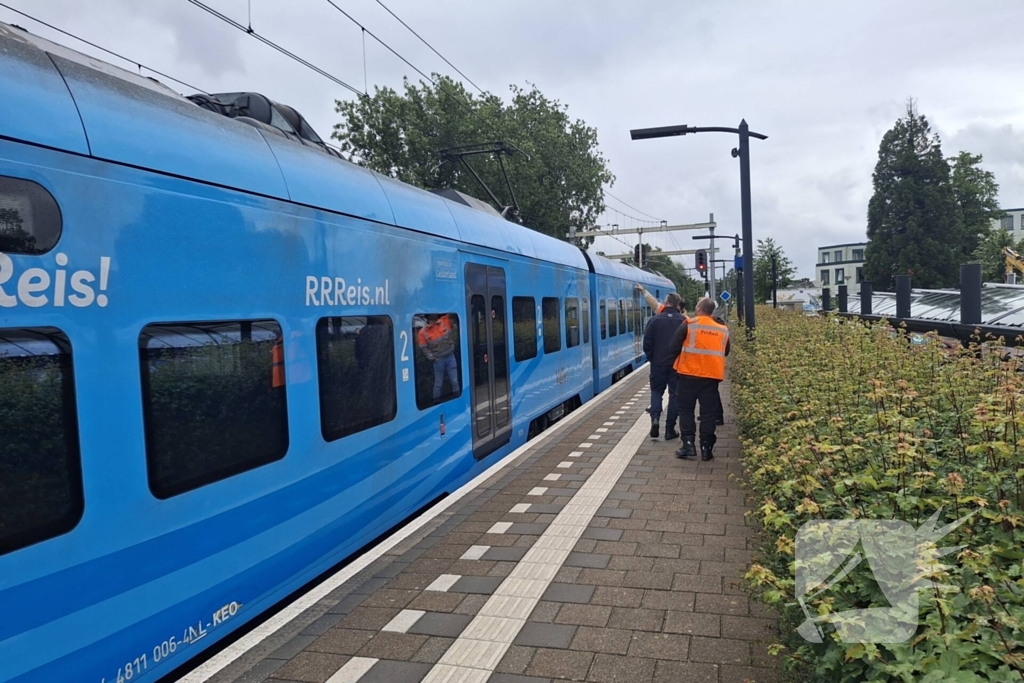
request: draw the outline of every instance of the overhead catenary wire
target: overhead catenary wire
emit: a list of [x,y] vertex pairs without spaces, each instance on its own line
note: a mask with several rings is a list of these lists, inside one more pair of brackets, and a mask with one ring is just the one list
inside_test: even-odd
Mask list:
[[189,83],[146,65],[139,61],[125,56],[81,37],[4,3],[0,2],[0,6],[19,15],[57,32],[138,67],[140,70],[144,69],[188,88],[206,94],[210,93]]
[[[603,193],[629,208],[657,222],[663,221],[664,219],[659,218],[640,210],[624,201],[619,198],[606,189],[602,189]],[[649,223],[653,221],[645,221]]]
[[250,28],[245,26],[198,0],[188,0],[188,2],[202,9],[213,16],[256,39],[335,83],[347,89],[359,97],[367,97],[367,95],[348,83],[263,36]]

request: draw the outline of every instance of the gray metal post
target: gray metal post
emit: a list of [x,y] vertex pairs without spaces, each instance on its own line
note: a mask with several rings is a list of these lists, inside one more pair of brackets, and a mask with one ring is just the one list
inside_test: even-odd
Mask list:
[[837,295],[838,299],[838,309],[840,313],[848,313],[848,286],[844,284],[838,286],[838,291]]
[[961,283],[960,287],[961,303],[960,323],[965,324],[980,324],[982,320],[982,307],[981,303],[982,287],[982,269],[981,264],[962,264],[961,269]]
[[872,315],[872,296],[873,294],[872,283],[866,281],[862,281],[860,290],[861,306],[861,315]]
[[739,155],[741,180],[741,214],[743,245],[745,312],[745,322],[748,330],[753,330],[755,326],[754,267],[753,258],[750,175],[749,146],[749,127],[744,118],[739,125]]
[[896,281],[896,318],[901,319],[907,319],[911,318],[911,277],[908,275],[897,275],[895,279]]
[[[717,304],[716,296],[715,271],[714,265],[715,253],[715,244],[714,233],[715,229],[713,225],[710,229],[710,249],[709,258],[710,264],[709,273],[710,277],[709,290],[709,295],[713,303]],[[709,222],[714,223],[714,213],[710,214]]]
[[831,309],[831,293],[829,287],[822,288],[822,296],[821,300],[822,308],[823,312],[829,312]]

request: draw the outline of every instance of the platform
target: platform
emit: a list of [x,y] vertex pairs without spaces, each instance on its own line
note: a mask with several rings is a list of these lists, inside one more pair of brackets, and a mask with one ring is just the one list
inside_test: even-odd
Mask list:
[[778,679],[778,662],[764,651],[776,623],[769,612],[745,596],[738,583],[748,566],[754,530],[746,524],[743,491],[730,476],[742,473],[727,381],[722,385],[727,424],[720,426],[715,460],[707,463],[673,457],[677,444],[649,438],[647,368],[630,376],[507,459],[502,468],[453,497],[442,512],[430,512],[402,532],[402,541],[382,544],[180,680],[186,683],[457,683],[539,683],[556,680],[641,683],[767,683]]

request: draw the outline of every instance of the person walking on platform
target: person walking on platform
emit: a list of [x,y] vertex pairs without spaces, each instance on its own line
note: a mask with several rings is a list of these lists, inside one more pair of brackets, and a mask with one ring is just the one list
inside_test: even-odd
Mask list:
[[649,320],[643,337],[643,350],[650,363],[651,406],[649,410],[651,418],[651,438],[657,438],[659,434],[659,422],[662,411],[663,392],[668,388],[668,400],[665,435],[666,442],[679,437],[676,429],[677,419],[676,375],[673,365],[677,356],[670,351],[671,341],[678,327],[686,321],[684,313],[685,304],[677,293],[669,293],[666,298],[663,311]]
[[676,330],[670,343],[670,351],[675,357],[674,368],[678,375],[677,384],[677,397],[683,445],[676,453],[678,458],[696,457],[695,439],[697,435],[694,411],[698,401],[700,405],[700,437],[701,461],[711,460],[716,439],[716,425],[722,413],[722,405],[718,389],[725,376],[725,361],[730,349],[729,329],[711,317],[714,312],[715,303],[706,297],[697,302],[694,318],[683,322]]

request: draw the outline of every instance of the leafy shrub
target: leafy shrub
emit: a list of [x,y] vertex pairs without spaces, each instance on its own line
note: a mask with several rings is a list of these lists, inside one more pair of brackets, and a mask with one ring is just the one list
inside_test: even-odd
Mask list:
[[[925,344],[914,344],[905,331],[834,318],[808,318],[770,309],[759,312],[756,341],[738,340],[732,360],[733,394],[743,440],[748,487],[758,503],[755,515],[764,528],[762,562],[752,566],[746,578],[761,599],[780,608],[782,642],[775,645],[798,681],[1024,681],[1024,611],[1022,483],[1024,476],[1024,362],[1002,359],[975,343],[953,352],[932,335]],[[938,510],[940,527],[975,511],[968,521],[940,541],[941,547],[966,546],[921,570],[924,576],[935,581],[920,597],[920,622],[915,636],[905,644],[845,644],[827,627],[823,644],[804,641],[794,630],[806,618],[796,603],[794,543],[799,527],[813,519],[901,519],[919,528]],[[867,569],[856,571],[806,604],[812,614],[824,615],[846,609],[890,606]]]

